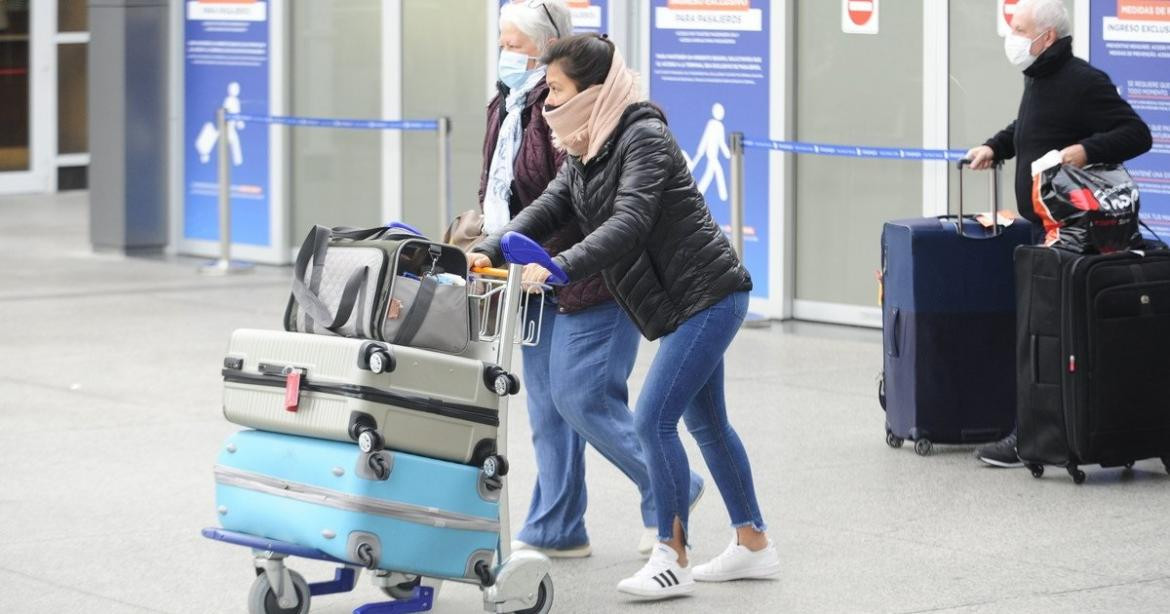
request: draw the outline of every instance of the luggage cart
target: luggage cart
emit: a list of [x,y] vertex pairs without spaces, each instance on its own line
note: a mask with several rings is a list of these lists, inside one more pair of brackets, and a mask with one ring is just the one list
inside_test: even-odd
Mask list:
[[[538,263],[553,273],[549,283],[562,284],[569,280],[536,242],[516,233],[507,233],[501,243],[508,269],[477,269],[469,281],[470,308],[479,315],[473,352],[490,353],[501,370],[493,384],[501,394],[497,440],[498,453],[483,461],[483,476],[498,483],[500,490],[499,520],[500,532],[494,566],[480,565],[474,569],[482,592],[485,611],[500,613],[545,614],[551,610],[554,595],[550,561],[542,554],[531,551],[511,552],[511,543],[506,460],[508,421],[508,392],[518,392],[520,382],[509,372],[515,345],[536,345],[541,337],[541,318],[522,326],[529,301],[542,300],[547,287],[522,287],[521,275],[524,264]],[[352,591],[364,566],[356,562],[339,559],[315,549],[292,543],[211,527],[201,531],[206,538],[249,548],[253,551],[256,577],[248,597],[249,614],[301,614],[309,612],[311,597]],[[355,609],[354,614],[397,614],[429,611],[434,603],[436,588],[422,585],[423,577],[394,570],[371,569],[373,582],[394,601],[365,604]],[[310,583],[284,563],[289,556],[330,562],[338,565],[333,580]],[[467,578],[434,578],[438,580],[468,582]]]

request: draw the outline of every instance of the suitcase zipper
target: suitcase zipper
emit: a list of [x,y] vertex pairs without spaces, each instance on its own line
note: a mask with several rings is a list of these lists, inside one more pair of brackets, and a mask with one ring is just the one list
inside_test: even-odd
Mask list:
[[1067,381],[1062,391],[1065,408],[1066,437],[1069,450],[1069,463],[1075,463],[1080,451],[1079,440],[1079,415],[1077,409],[1077,397],[1078,387],[1076,363],[1077,352],[1074,316],[1074,300],[1077,286],[1076,277],[1078,267],[1086,259],[1083,255],[1073,261],[1062,292],[1063,348],[1068,358],[1068,368],[1067,375],[1061,379]]
[[351,494],[318,486],[285,480],[271,476],[217,464],[214,470],[216,483],[220,485],[240,488],[269,495],[356,513],[376,515],[439,528],[497,533],[500,527],[498,521],[475,516],[442,510],[434,507],[422,506]]
[[[395,406],[410,410],[433,414],[494,427],[499,427],[499,418],[497,413],[491,410],[472,406],[450,403],[438,400],[399,394],[376,388],[349,384],[329,385],[316,384],[303,377],[301,384],[301,391],[326,393]],[[230,382],[280,388],[286,388],[285,377],[250,374],[225,369],[221,372],[225,381]]]

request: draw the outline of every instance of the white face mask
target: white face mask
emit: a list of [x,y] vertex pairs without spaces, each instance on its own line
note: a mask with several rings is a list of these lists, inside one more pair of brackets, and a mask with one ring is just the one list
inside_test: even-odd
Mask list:
[[1004,46],[1006,57],[1013,65],[1023,70],[1028,68],[1038,57],[1031,54],[1030,50],[1035,41],[1044,36],[1048,32],[1044,32],[1034,38],[1030,39],[1024,36],[1014,33],[1012,33],[1005,37]]

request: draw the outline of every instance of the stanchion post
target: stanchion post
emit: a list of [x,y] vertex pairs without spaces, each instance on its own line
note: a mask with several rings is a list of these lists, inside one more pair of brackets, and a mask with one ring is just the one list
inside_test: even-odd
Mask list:
[[730,163],[731,230],[733,247],[736,253],[740,258],[744,258],[744,239],[743,235],[744,215],[744,187],[743,166],[744,152],[742,132],[731,132],[730,137],[730,150],[731,154]]
[[[731,132],[730,137],[730,183],[731,229],[733,249],[746,266],[744,247],[745,200],[744,195],[744,136],[742,132]],[[748,311],[742,326],[749,328],[762,328],[770,326],[770,321],[762,315]]]
[[231,258],[230,168],[228,123],[225,109],[221,107],[216,112],[218,170],[219,247],[219,259],[201,267],[200,272],[209,275],[224,275],[251,270],[246,266],[232,263]]
[[452,219],[450,208],[450,145],[449,139],[450,129],[450,120],[446,117],[439,117],[437,123],[438,177],[438,203],[437,203],[439,222],[436,236],[441,235]]

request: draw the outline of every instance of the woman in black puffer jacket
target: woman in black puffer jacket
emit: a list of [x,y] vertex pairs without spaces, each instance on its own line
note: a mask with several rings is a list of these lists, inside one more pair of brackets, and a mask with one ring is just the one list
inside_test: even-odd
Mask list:
[[[610,290],[647,339],[662,339],[635,412],[635,423],[646,453],[657,510],[659,543],[645,567],[619,584],[618,590],[646,598],[662,598],[692,592],[695,581],[721,581],[775,575],[779,570],[778,554],[766,535],[744,446],[726,419],[723,356],[747,312],[750,276],[713,220],[659,108],[641,99],[636,79],[608,39],[587,33],[559,40],[543,56],[550,91],[544,113],[558,144],[570,155],[546,191],[502,229],[477,246],[469,258],[470,266],[488,266],[500,260],[499,240],[506,231],[515,231],[541,241],[575,220],[586,238],[553,259],[574,281],[600,271]],[[690,469],[676,426],[684,418],[724,499],[737,537],[722,555],[691,571],[686,554]],[[525,281],[544,282],[550,273],[538,265],[525,267]]]

